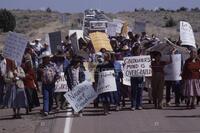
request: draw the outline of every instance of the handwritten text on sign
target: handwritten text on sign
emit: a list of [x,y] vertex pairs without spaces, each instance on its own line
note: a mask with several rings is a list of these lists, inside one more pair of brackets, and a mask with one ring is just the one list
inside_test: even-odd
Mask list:
[[60,77],[55,83],[55,92],[67,92],[69,90],[66,79],[65,78],[64,73],[61,73]]
[[28,41],[26,37],[22,34],[11,32],[10,31],[7,37],[5,42],[5,46],[3,50],[3,55],[7,58],[8,58],[17,62],[17,65],[20,65],[22,60],[25,49]]
[[83,82],[75,87],[74,87],[72,91],[69,91],[64,95],[67,100],[75,111],[75,112],[79,112],[81,110],[90,103],[98,96],[96,92],[94,90],[91,83],[87,81],[85,81]]
[[97,91],[99,94],[107,92],[117,91],[116,82],[114,74],[114,70],[109,70],[111,71],[104,71],[99,73],[98,84]]
[[124,60],[124,75],[128,77],[140,77],[144,76],[149,77],[147,76],[152,76],[152,71],[150,65],[151,67],[151,60],[150,56],[133,56],[131,57],[125,57]]

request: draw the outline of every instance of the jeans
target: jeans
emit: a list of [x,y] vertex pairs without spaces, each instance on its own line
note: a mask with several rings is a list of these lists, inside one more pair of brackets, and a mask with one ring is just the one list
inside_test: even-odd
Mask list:
[[131,91],[132,95],[131,102],[131,107],[133,107],[137,108],[142,106],[142,101],[143,87],[144,83],[143,82],[143,77],[131,77]]
[[180,81],[165,81],[166,89],[166,103],[170,102],[171,98],[171,90],[172,88],[172,92],[173,90],[175,94],[175,104],[180,104],[181,92],[181,88]]
[[120,80],[115,79],[117,80],[116,81],[117,91],[113,92],[114,94],[114,103],[115,105],[120,106],[121,96],[120,90],[121,88],[121,84]]
[[1,78],[0,85],[0,105],[3,105],[4,91],[4,87],[5,85],[3,81],[2,80]]
[[53,100],[54,88],[54,84],[43,84],[42,86],[43,100],[43,111],[46,112],[50,112],[52,108],[53,104]]

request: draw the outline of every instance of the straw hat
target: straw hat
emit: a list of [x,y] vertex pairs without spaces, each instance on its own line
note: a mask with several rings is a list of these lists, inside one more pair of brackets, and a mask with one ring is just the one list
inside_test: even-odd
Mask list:
[[54,56],[48,51],[44,51],[46,52],[43,52],[39,58],[50,57]]

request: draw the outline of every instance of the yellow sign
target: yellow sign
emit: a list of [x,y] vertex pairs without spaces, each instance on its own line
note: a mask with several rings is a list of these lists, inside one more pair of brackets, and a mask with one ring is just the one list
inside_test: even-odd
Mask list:
[[95,50],[95,52],[99,52],[101,48],[105,48],[106,50],[113,51],[112,47],[111,46],[110,42],[106,33],[98,32],[93,32],[95,33],[90,33],[89,36],[90,37]]

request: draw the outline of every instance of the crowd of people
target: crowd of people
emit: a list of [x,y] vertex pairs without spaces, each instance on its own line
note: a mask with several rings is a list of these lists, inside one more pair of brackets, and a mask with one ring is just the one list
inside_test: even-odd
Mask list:
[[[148,52],[145,50],[159,43],[160,39],[154,35],[150,37],[144,32],[140,34],[134,34],[131,32],[128,33],[128,38],[120,36],[109,38],[113,51],[109,51],[105,48],[103,48],[99,51],[95,51],[92,46],[92,42],[88,39],[80,38],[78,42],[79,42],[80,49],[88,54],[88,58],[79,56],[73,50],[71,42],[68,36],[59,44],[57,44],[57,50],[55,54],[52,54],[49,49],[49,44],[41,44],[39,39],[34,40],[34,42],[28,42],[27,47],[25,50],[21,65],[19,66],[12,60],[3,57],[3,52],[0,53],[0,104],[1,108],[13,108],[13,118],[21,118],[20,111],[21,108],[25,108],[28,115],[32,110],[32,109],[41,105],[37,94],[42,91],[43,101],[43,105],[42,112],[45,117],[54,109],[58,110],[66,110],[68,103],[64,96],[65,92],[55,92],[55,83],[64,72],[69,90],[73,90],[75,86],[86,80],[86,76],[84,72],[86,71],[84,64],[86,62],[91,64],[95,67],[94,76],[94,83],[93,81],[94,90],[97,86],[99,73],[108,70],[114,70],[115,72],[117,91],[113,92],[108,92],[100,94],[94,101],[94,108],[98,108],[101,103],[104,111],[106,115],[110,113],[110,105],[115,105],[117,111],[122,110],[122,106],[125,106],[125,98],[128,96],[131,102],[130,110],[143,109],[143,91],[146,90],[149,94],[149,103],[154,105],[155,109],[163,109],[164,90],[166,90],[165,103],[166,106],[171,106],[172,91],[175,95],[175,105],[180,106],[183,102],[189,110],[189,108],[194,109],[196,104],[199,102],[200,90],[200,51],[192,47],[189,47],[190,55],[187,60],[183,60],[181,76],[183,80],[171,81],[165,81],[164,76],[165,76],[164,69],[165,65],[172,63],[171,59],[167,62],[161,60],[162,52],[156,50]],[[124,57],[139,56],[141,55],[150,55],[151,57],[152,77],[131,77],[130,81],[132,86],[123,85],[123,74],[122,65],[118,61],[122,61]],[[179,53],[179,51],[175,47],[168,53],[172,55]],[[178,46],[181,46],[181,40],[171,41]],[[56,103],[56,107],[52,107],[54,102]],[[78,113],[82,115],[83,110]]]

